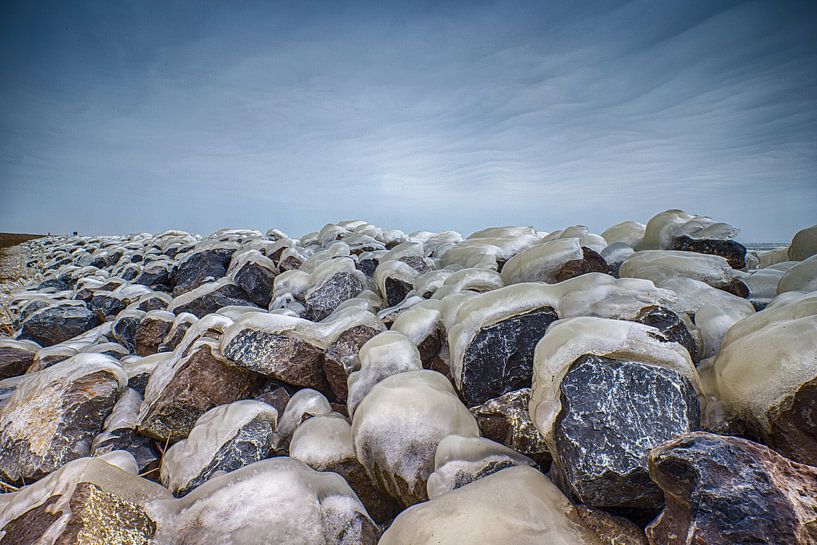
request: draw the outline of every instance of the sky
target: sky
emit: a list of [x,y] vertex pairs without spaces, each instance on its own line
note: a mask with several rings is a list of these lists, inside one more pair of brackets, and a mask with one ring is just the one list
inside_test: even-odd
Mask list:
[[294,237],[343,219],[364,219],[383,228],[472,231],[488,226],[529,225],[547,231],[582,223],[597,232],[626,219],[644,222],[659,211],[677,207],[741,227],[743,241],[787,241],[799,229],[817,223],[817,2],[666,1],[406,2],[160,2],[5,1],[0,8],[0,232],[121,234],[175,228],[206,234],[222,227],[279,228]]

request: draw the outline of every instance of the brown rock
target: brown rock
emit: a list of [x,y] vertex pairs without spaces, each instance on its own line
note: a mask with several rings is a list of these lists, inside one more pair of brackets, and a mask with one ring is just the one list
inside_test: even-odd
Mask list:
[[593,534],[602,545],[648,545],[646,536],[640,528],[625,518],[612,515],[601,510],[580,505],[575,508],[579,518],[589,532]]
[[165,337],[170,331],[173,325],[174,317],[172,313],[165,311],[149,312],[140,323],[136,330],[134,341],[137,355],[146,356],[157,353]]
[[5,339],[0,341],[0,380],[11,377],[23,374],[32,365],[36,352],[41,348],[33,342],[30,342]]
[[609,273],[610,269],[604,258],[592,249],[586,247],[582,247],[583,259],[569,261],[565,263],[553,273],[553,279],[556,283],[591,272]]
[[748,544],[803,545],[817,543],[817,468],[792,462],[764,446],[741,438],[694,432],[677,437],[653,449],[649,456],[650,477],[664,492],[666,503],[664,511],[645,529],[651,545],[731,545]]
[[358,325],[342,333],[325,351],[323,366],[327,381],[338,400],[345,403],[347,398],[348,392],[347,384],[348,374],[347,370],[363,345],[370,339],[380,332],[376,329],[363,325]]
[[253,372],[229,364],[220,353],[217,343],[205,340],[178,364],[173,377],[156,399],[144,399],[149,405],[149,411],[142,419],[138,428],[140,434],[162,441],[175,442],[186,437],[199,417],[213,407],[252,397],[260,388],[263,378]]
[[769,433],[764,434],[764,439],[771,447],[797,462],[817,466],[817,378],[801,385],[795,393],[774,409],[773,413],[769,415],[770,427]]

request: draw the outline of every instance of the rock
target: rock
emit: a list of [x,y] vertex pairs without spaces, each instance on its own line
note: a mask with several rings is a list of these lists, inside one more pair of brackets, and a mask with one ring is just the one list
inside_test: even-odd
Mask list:
[[601,510],[580,505],[575,507],[579,517],[583,524],[597,539],[601,545],[649,545],[645,533],[637,526],[626,518],[615,516]]
[[702,356],[699,344],[693,336],[689,328],[682,318],[675,312],[667,308],[659,306],[653,307],[645,307],[639,314],[635,321],[658,329],[668,341],[675,342],[686,348],[693,362],[699,362]]
[[647,535],[652,545],[681,545],[691,543],[722,544],[811,544],[817,542],[817,468],[792,462],[763,446],[744,439],[697,432],[677,437],[655,448],[649,455],[650,476],[666,496],[666,507],[659,517],[646,528]]
[[273,262],[256,250],[249,250],[234,255],[229,272],[232,279],[248,296],[250,301],[259,306],[266,308],[270,305],[274,279],[277,274],[277,270]]
[[365,276],[355,268],[353,260],[346,258],[337,258],[326,262],[320,265],[311,276],[312,287],[306,291],[304,298],[307,316],[310,320],[319,321],[330,315],[341,303],[358,295],[365,287]]
[[163,487],[136,476],[114,465],[120,452],[100,458],[83,458],[70,462],[38,482],[11,494],[8,503],[0,509],[0,545],[124,544],[133,545],[149,545],[156,530],[156,523],[145,511],[145,502],[166,498],[170,495]]
[[433,368],[441,362],[447,369],[448,365],[440,361],[440,354],[447,341],[445,327],[442,317],[442,303],[438,300],[428,300],[413,306],[399,315],[392,325],[391,330],[405,335],[417,348],[424,368]]
[[157,440],[175,442],[186,437],[199,417],[211,408],[249,397],[260,388],[261,377],[245,369],[230,365],[221,354],[216,341],[202,340],[193,345],[188,355],[177,360],[171,359],[161,362],[151,376],[145,391],[145,398],[139,417],[139,433]]
[[91,310],[100,317],[100,321],[104,321],[104,318],[116,316],[120,312],[126,308],[126,304],[122,300],[115,296],[110,292],[96,291],[88,304]]
[[403,511],[395,520],[380,540],[379,545],[457,545],[469,543],[531,545],[555,544],[564,545],[598,545],[597,534],[583,523],[578,512],[564,495],[542,474],[530,467],[510,467]]
[[589,248],[582,246],[581,249],[583,258],[566,262],[555,270],[552,274],[553,280],[558,283],[568,279],[592,272],[609,273],[610,267],[602,256],[598,253]]
[[724,223],[717,223],[708,217],[688,214],[682,210],[672,209],[657,214],[647,222],[643,238],[634,245],[636,251],[649,250],[662,250],[669,249],[676,238],[685,236],[695,239],[712,241],[719,240],[725,241],[732,239],[738,234],[739,230],[732,226]]
[[588,355],[577,359],[561,381],[562,408],[554,435],[555,445],[554,457],[569,495],[590,506],[619,510],[656,511],[661,507],[661,494],[647,476],[646,457],[649,449],[674,435],[699,428],[700,409],[694,388],[678,371],[631,361],[623,361]]
[[347,380],[361,347],[369,340],[382,331],[365,325],[359,325],[341,333],[335,341],[329,345],[324,354],[323,367],[324,373],[331,388],[337,399],[345,403],[348,393]]
[[177,266],[177,269],[170,274],[170,281],[174,287],[172,296],[177,297],[210,282],[218,280],[226,275],[231,253],[220,252],[215,250],[206,250],[192,254]]
[[610,245],[621,243],[631,247],[639,241],[644,236],[646,225],[633,221],[625,221],[612,226],[600,234],[606,241]]
[[409,264],[400,260],[381,260],[374,274],[374,279],[380,293],[386,302],[387,306],[392,307],[400,304],[413,289],[414,280],[420,276],[419,271]]
[[39,479],[70,461],[90,454],[92,438],[99,433],[105,419],[112,410],[120,392],[124,389],[128,378],[112,358],[96,354],[82,354],[26,377],[17,387],[6,404],[0,408],[0,479],[8,483],[30,482]]
[[118,315],[111,328],[111,332],[115,340],[131,352],[135,352],[135,336],[139,326],[147,313],[137,310],[125,310]]
[[166,335],[162,343],[161,348],[171,351],[175,349],[181,341],[188,330],[198,319],[197,317],[189,313],[179,313],[176,317],[170,331]]
[[788,259],[798,261],[806,260],[817,253],[817,225],[800,230],[793,238],[788,251]]
[[781,277],[777,287],[777,293],[779,294],[791,291],[817,291],[817,255],[813,255],[792,267]]
[[697,429],[701,413],[698,397],[702,390],[700,379],[686,349],[667,339],[657,329],[638,323],[618,320],[585,317],[562,320],[550,328],[537,347],[530,411],[536,426],[545,438],[553,459],[551,470],[554,480],[568,496],[586,505],[624,514],[638,518],[653,515],[661,508],[661,493],[648,478],[646,460],[650,448],[675,435]]
[[759,437],[771,447],[797,462],[817,465],[817,294],[810,292],[780,297],[766,308],[735,323],[726,335],[713,365],[715,389],[719,399]]
[[142,356],[147,356],[157,353],[165,338],[173,327],[175,316],[173,313],[163,310],[154,310],[147,313],[141,321],[134,334],[135,353]]
[[403,372],[386,378],[375,385],[358,406],[353,418],[352,430],[355,452],[370,478],[380,490],[397,500],[404,506],[409,506],[427,499],[426,482],[434,467],[434,455],[438,444],[446,435],[455,434],[478,437],[479,430],[473,417],[457,398],[449,382],[440,373],[425,370]]
[[297,391],[289,400],[279,419],[274,439],[274,449],[280,453],[286,453],[293,435],[297,428],[305,421],[315,416],[328,415],[332,413],[332,408],[329,402],[321,393],[311,389],[306,388]]
[[717,255],[725,258],[733,269],[746,269],[746,248],[733,240],[694,239],[688,236],[680,236],[673,239],[669,249],[674,250],[696,252],[702,254]]
[[457,314],[457,325],[449,330],[449,344],[451,348],[452,372],[465,403],[470,407],[478,405],[508,392],[530,386],[533,364],[533,353],[537,342],[541,339],[549,325],[559,317],[554,309],[557,299],[545,285],[543,291],[531,284],[517,284],[473,297],[461,306]]
[[432,499],[510,467],[523,466],[536,467],[534,461],[503,445],[482,437],[466,437],[452,434],[444,438],[437,446],[435,457],[435,469],[428,479],[427,487],[428,497]]
[[176,496],[183,496],[215,475],[230,472],[268,457],[273,443],[273,436],[278,412],[271,406],[260,401],[242,400],[210,409],[199,418],[187,437],[170,447],[163,456],[160,477],[163,484]]
[[619,270],[620,278],[640,278],[650,280],[659,286],[663,286],[666,281],[679,277],[689,278],[703,282],[715,288],[723,290],[743,298],[747,297],[749,293],[748,288],[739,278],[740,273],[733,270],[726,259],[720,256],[702,254],[694,252],[663,250],[638,251],[623,262]]
[[63,342],[79,335],[95,327],[101,323],[99,318],[82,303],[64,303],[44,308],[34,313],[23,322],[19,338],[33,341],[42,346],[49,346]]
[[0,380],[11,377],[23,374],[33,364],[36,352],[41,349],[36,343],[29,341],[20,341],[9,339],[0,339]]
[[92,443],[92,452],[95,457],[116,451],[124,451],[130,453],[133,457],[140,474],[155,472],[158,467],[159,458],[153,446],[153,441],[137,434],[138,415],[143,398],[141,394],[132,388],[127,388],[120,397],[110,414],[105,421],[103,431],[95,437]]
[[475,417],[482,436],[507,446],[516,451],[534,460],[544,469],[549,468],[551,461],[551,457],[544,439],[531,420],[528,411],[530,396],[530,388],[522,388],[505,394],[499,397],[489,400],[482,405],[470,408]]
[[298,459],[317,471],[329,471],[337,473],[344,478],[364,505],[375,522],[381,523],[392,518],[398,512],[398,507],[393,499],[377,490],[354,454],[351,427],[347,420],[338,414],[333,413],[309,418],[296,428],[289,446],[289,455],[293,458]]
[[338,474],[316,472],[297,460],[282,457],[257,462],[227,474],[212,478],[182,499],[153,501],[147,507],[158,524],[155,543],[168,543],[252,545],[267,543],[346,545],[376,545],[381,533],[347,483]]
[[248,295],[238,286],[226,278],[218,281],[206,283],[175,298],[167,309],[177,315],[188,312],[199,318],[216,311],[223,307],[234,305],[241,306],[255,306],[249,299]]

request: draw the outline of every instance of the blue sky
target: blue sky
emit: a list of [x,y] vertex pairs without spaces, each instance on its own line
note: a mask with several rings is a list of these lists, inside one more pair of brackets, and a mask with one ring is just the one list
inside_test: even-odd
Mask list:
[[295,236],[319,228],[326,222],[360,218],[388,228],[471,231],[490,225],[531,225],[546,231],[581,222],[597,232],[625,218],[643,221],[664,208],[682,208],[742,227],[742,240],[787,240],[798,229],[817,222],[817,5],[813,2],[605,2],[296,2],[3,2],[0,21],[0,231],[118,233],[178,228],[204,233],[226,226],[282,229]]

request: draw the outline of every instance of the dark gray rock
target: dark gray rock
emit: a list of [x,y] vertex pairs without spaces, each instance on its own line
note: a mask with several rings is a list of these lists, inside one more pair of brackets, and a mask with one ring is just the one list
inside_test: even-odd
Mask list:
[[74,304],[63,304],[45,308],[35,313],[23,322],[19,338],[31,340],[43,346],[49,346],[63,342],[83,333],[95,327],[101,323],[99,317],[84,305]]
[[561,409],[557,417],[554,432],[555,451],[553,455],[556,481],[575,501],[591,506],[635,516],[655,514],[662,506],[663,497],[656,485],[651,481],[647,471],[647,455],[653,447],[676,435],[697,429],[700,421],[700,406],[695,390],[687,378],[674,370],[638,362],[616,360],[600,356],[584,355],[574,362],[560,383]]
[[120,312],[126,308],[125,302],[118,298],[111,295],[97,292],[91,299],[89,303],[91,310],[103,319],[111,316],[115,316]]
[[694,239],[688,236],[682,236],[674,238],[669,250],[688,251],[724,257],[733,269],[745,269],[746,265],[746,255],[747,251],[745,247],[733,240],[703,239]]
[[345,404],[348,394],[348,372],[361,347],[370,339],[381,332],[373,328],[363,325],[358,325],[342,333],[338,337],[325,351],[323,366],[326,378],[333,392],[338,400]]
[[116,341],[127,349],[130,353],[134,353],[136,349],[135,336],[139,326],[144,316],[144,313],[127,311],[126,313],[121,313],[114,322],[111,329],[111,333]]
[[353,274],[346,272],[341,272],[334,275],[320,286],[308,292],[305,302],[308,318],[313,321],[320,321],[330,315],[341,303],[358,295],[365,287],[359,273]]
[[234,282],[247,294],[250,301],[257,305],[265,308],[269,306],[271,298],[274,280],[276,272],[255,262],[249,262],[234,274]]
[[466,349],[463,359],[461,383],[461,394],[467,406],[472,407],[511,391],[531,386],[533,355],[536,343],[543,337],[548,326],[559,317],[550,306],[512,317],[480,330]]
[[663,342],[676,342],[686,348],[693,362],[697,363],[701,360],[702,354],[701,348],[680,316],[673,311],[664,307],[658,306],[643,308],[635,321],[658,329],[664,334],[664,338],[660,339]]
[[658,446],[649,455],[649,475],[666,496],[666,509],[645,529],[651,545],[721,544],[730,545],[784,544],[801,545],[817,543],[817,468],[792,462],[766,447],[741,438],[698,432],[678,437]]
[[24,341],[18,341],[10,339],[0,339],[0,380],[11,377],[23,374],[33,364],[36,352],[41,348],[32,342]]
[[413,285],[402,280],[395,278],[387,277],[384,283],[386,293],[385,294],[386,301],[388,306],[391,307],[395,306],[402,302],[405,298],[413,289]]
[[206,283],[223,278],[226,274],[231,252],[225,256],[225,252],[214,250],[205,250],[196,253],[188,258],[171,273],[169,279],[174,288],[173,295],[175,297],[188,292]]
[[249,300],[249,296],[237,285],[230,283],[226,283],[215,289],[209,290],[190,301],[180,305],[173,304],[172,311],[177,315],[183,312],[188,312],[199,318],[201,318],[208,314],[213,313],[222,308],[228,306],[256,306]]

